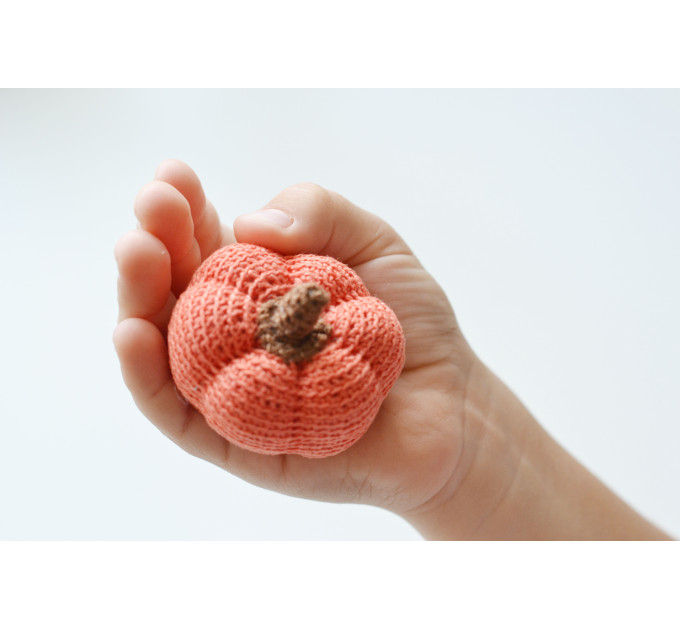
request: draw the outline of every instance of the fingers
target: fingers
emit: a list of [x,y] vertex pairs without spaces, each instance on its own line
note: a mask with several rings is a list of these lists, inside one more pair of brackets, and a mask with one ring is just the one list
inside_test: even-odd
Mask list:
[[119,314],[118,321],[131,317],[148,319],[165,332],[175,299],[171,292],[171,265],[168,250],[158,238],[143,230],[135,230],[124,235],[115,246],[114,253],[119,268],[118,289]]
[[412,255],[410,250],[396,232],[386,222],[353,204],[338,194],[324,189],[314,184],[301,184],[285,189],[260,211],[238,217],[234,223],[235,240],[262,245],[285,254],[305,252],[332,256],[353,267],[378,258],[394,254]]
[[115,348],[119,357],[123,378],[139,409],[157,427],[186,451],[218,464],[224,461],[226,445],[223,439],[209,428],[201,416],[177,394],[169,369],[166,343],[164,338],[156,326],[143,319],[127,318],[115,328],[113,339]]
[[188,166],[176,160],[167,160],[159,166],[154,180],[140,191],[135,201],[135,213],[142,228],[124,235],[116,245],[114,252],[119,268],[118,292],[119,304],[119,323],[114,332],[114,344],[119,357],[124,380],[140,410],[160,429],[187,451],[216,463],[223,462],[225,455],[225,442],[207,426],[200,414],[183,400],[176,392],[169,368],[165,332],[176,298],[185,288],[202,259],[234,236],[221,226],[215,209],[206,199],[199,180]]
[[190,167],[179,160],[170,159],[162,162],[157,169],[154,180],[166,183],[175,188],[186,200],[189,206],[193,224],[194,235],[200,250],[202,261],[222,245],[222,236],[219,219],[214,207],[206,198],[203,188],[198,177]]
[[191,168],[177,160],[165,160],[157,169],[154,181],[142,188],[135,201],[135,212],[141,227],[161,240],[169,250],[172,269],[172,291],[177,296],[185,289],[191,277],[202,261],[226,241],[232,240],[228,230],[223,230],[214,207],[206,198],[199,179]]
[[152,234],[164,243],[170,255],[172,280],[171,285],[173,293],[177,296],[183,291],[201,261],[200,248],[194,236],[194,230],[189,203],[179,191],[165,182],[155,181],[143,187],[135,199],[134,210],[142,229]]

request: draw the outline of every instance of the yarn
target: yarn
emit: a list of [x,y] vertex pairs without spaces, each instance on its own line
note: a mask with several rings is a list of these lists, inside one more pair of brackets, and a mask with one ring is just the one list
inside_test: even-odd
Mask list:
[[402,328],[390,308],[370,293],[354,270],[331,257],[308,254],[285,256],[256,245],[239,243],[217,250],[199,267],[173,309],[168,331],[170,367],[177,389],[205,418],[210,427],[230,442],[255,452],[270,454],[291,453],[313,458],[332,456],[346,449],[364,435],[403,367],[405,343]]

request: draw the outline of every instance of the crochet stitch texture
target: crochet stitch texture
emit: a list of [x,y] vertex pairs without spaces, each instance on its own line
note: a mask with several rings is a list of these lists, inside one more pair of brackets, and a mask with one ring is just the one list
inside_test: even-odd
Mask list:
[[215,431],[234,444],[256,452],[270,454],[293,453],[312,458],[332,456],[348,448],[366,432],[403,367],[405,344],[402,328],[391,309],[370,294],[358,275],[349,267],[330,257],[307,254],[285,256],[255,245],[238,243],[218,250],[202,263],[173,309],[168,334],[170,366],[177,389],[200,412]]

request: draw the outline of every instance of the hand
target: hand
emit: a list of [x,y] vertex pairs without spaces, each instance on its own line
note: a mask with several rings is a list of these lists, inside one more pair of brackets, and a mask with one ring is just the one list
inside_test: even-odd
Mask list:
[[[232,229],[221,225],[194,172],[179,161],[166,161],[159,166],[154,181],[143,188],[134,205],[140,228],[122,237],[115,250],[120,272],[118,287],[120,312],[114,339],[125,381],[138,407],[160,430],[187,451],[258,485],[296,496],[330,501],[367,503],[386,508],[405,518],[428,538],[535,539],[662,539],[668,537],[631,509],[550,438],[512,392],[476,357],[462,336],[446,296],[390,225],[337,194],[308,183],[286,188],[261,210],[237,218]],[[169,369],[166,334],[172,308],[203,259],[234,240],[261,245],[285,254],[305,252],[331,255],[354,268],[372,293],[389,305],[399,318],[406,336],[406,366],[367,433],[347,451],[327,459],[309,459],[296,455],[271,456],[252,453],[229,443],[208,427],[203,417],[177,395]]]
[[[260,486],[297,496],[331,501],[371,503],[400,513],[413,511],[453,493],[463,446],[463,420],[466,386],[474,358],[457,327],[454,314],[444,293],[390,226],[340,196],[309,183],[284,190],[262,210],[237,218],[233,230],[221,225],[194,172],[181,162],[168,160],[159,166],[153,182],[143,187],[134,204],[140,228],[123,236],[114,249],[119,267],[119,324],[113,335],[124,378],[139,408],[158,428],[182,448]],[[238,241],[259,244],[285,254],[306,252],[330,255],[353,267],[372,293],[388,304],[399,318],[406,336],[406,360],[404,369],[365,436],[345,452],[331,458],[312,460],[295,455],[263,456],[232,445],[209,428],[201,415],[178,397],[170,374],[165,336],[172,307],[200,263],[215,250],[234,241],[234,233]]]

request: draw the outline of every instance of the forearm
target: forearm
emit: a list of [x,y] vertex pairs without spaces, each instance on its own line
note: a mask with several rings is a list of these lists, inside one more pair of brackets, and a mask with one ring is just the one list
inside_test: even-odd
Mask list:
[[646,520],[605,486],[549,436],[510,390],[480,363],[472,377],[466,402],[464,450],[456,479],[449,494],[444,493],[437,502],[404,516],[428,539],[606,540],[637,540],[668,539],[667,535]]

